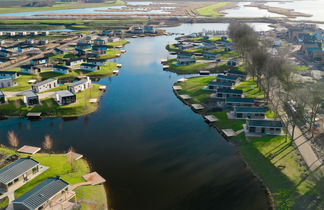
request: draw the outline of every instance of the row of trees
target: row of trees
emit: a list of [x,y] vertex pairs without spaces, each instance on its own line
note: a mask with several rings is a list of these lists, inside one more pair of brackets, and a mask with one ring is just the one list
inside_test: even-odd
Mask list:
[[297,82],[293,73],[294,67],[287,60],[287,54],[282,54],[274,55],[269,52],[267,45],[249,25],[236,22],[232,22],[229,27],[229,35],[237,49],[244,59],[245,68],[248,74],[255,79],[257,86],[264,92],[265,100],[277,114],[277,115],[282,117],[285,110],[286,122],[291,129],[291,136],[293,141],[295,138],[295,127],[301,125],[305,126],[311,131],[312,131],[318,115],[322,107],[323,89],[323,85],[318,83],[307,85]]

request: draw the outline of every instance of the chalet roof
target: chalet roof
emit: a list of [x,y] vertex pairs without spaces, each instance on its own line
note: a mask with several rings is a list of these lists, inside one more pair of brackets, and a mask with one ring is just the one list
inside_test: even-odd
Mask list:
[[238,70],[232,69],[230,70],[226,73],[237,75],[245,76],[247,74],[243,72]]
[[217,78],[218,79],[225,80],[236,81],[239,79],[237,77],[222,75],[218,75]]
[[264,113],[268,110],[267,109],[266,107],[236,107],[235,110],[235,112],[240,113]]
[[221,88],[217,90],[217,93],[222,93],[237,94],[243,94],[243,91],[241,90],[231,89],[225,88]]
[[30,170],[36,166],[39,165],[39,162],[31,158],[22,158],[5,167],[0,170],[0,183],[8,184],[16,178],[20,176],[25,173],[25,172]]
[[59,178],[48,178],[40,184],[17,199],[13,201],[13,204],[21,204],[25,206],[30,209],[37,209],[45,203],[51,198],[55,195],[63,190],[68,187],[68,183]]
[[65,70],[71,69],[69,67],[61,65],[54,65],[53,68],[57,68]]
[[93,64],[84,63],[80,65],[82,66],[95,67],[97,67],[97,65]]
[[32,91],[25,91],[23,94],[24,96],[29,97],[37,97],[39,96]]
[[226,101],[228,103],[247,103],[254,104],[255,100],[252,98],[227,98]]
[[45,84],[57,81],[58,80],[54,78],[51,78],[47,79],[38,83],[31,85],[37,87]]
[[89,80],[90,79],[82,79],[78,81],[73,83],[68,84],[68,87],[73,87],[83,84],[87,83]]
[[247,120],[247,122],[248,126],[253,127],[260,127],[277,128],[281,128],[283,127],[283,123],[281,121],[269,120]]
[[234,84],[230,82],[218,81],[212,81],[208,84],[214,86],[219,86],[232,87],[233,85]]
[[66,97],[72,96],[76,95],[67,90],[63,90],[61,91],[57,91],[56,94],[62,97]]
[[0,74],[7,74],[12,75],[17,74],[17,72],[11,71],[0,71]]

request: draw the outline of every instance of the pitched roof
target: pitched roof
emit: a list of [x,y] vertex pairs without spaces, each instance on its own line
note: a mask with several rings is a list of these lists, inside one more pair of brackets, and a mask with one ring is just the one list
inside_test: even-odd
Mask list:
[[7,184],[27,171],[33,168],[39,164],[40,163],[31,158],[22,158],[5,167],[0,170],[0,182],[6,184]]
[[241,90],[231,89],[225,88],[221,88],[217,90],[217,93],[226,93],[239,94],[243,94],[243,91]]
[[226,101],[228,103],[249,103],[254,104],[254,102],[255,102],[253,98],[227,98]]
[[59,178],[48,178],[40,184],[17,199],[13,201],[13,204],[18,203],[23,205],[30,209],[36,209],[43,205],[45,203],[51,198],[58,193],[66,188],[69,184],[61,179]]
[[217,79],[228,80],[235,81],[239,78],[230,76],[223,75],[219,75],[218,74]]
[[48,79],[47,79],[38,83],[32,85],[32,86],[36,86],[36,87],[52,82],[56,81],[58,80],[54,78],[50,78]]
[[37,97],[39,96],[32,91],[25,91],[23,94],[24,96],[29,97]]
[[82,66],[86,66],[93,67],[97,67],[97,65],[93,64],[84,63],[80,65]]
[[283,127],[283,123],[281,121],[269,120],[247,120],[247,124],[250,126],[255,127],[264,127],[277,128],[281,128]]
[[8,74],[12,75],[17,74],[17,72],[9,71],[0,71],[0,74]]
[[246,73],[233,69],[230,70],[226,73],[232,74],[245,76],[246,74]]
[[74,94],[67,90],[63,90],[61,91],[57,91],[56,94],[61,96],[64,97],[74,96],[76,94]]
[[73,83],[69,83],[68,86],[69,87],[74,87],[85,83],[89,81],[88,79],[82,79],[78,81]]
[[232,87],[233,85],[234,84],[230,82],[218,81],[212,81],[208,84],[214,86],[221,86]]
[[61,69],[66,70],[71,69],[69,67],[61,65],[56,65],[52,67]]
[[267,110],[267,108],[263,107],[236,107],[235,110],[235,112],[242,113],[265,113]]

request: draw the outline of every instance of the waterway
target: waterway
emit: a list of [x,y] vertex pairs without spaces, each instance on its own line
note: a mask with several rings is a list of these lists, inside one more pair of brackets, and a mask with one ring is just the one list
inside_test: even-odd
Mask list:
[[[50,134],[54,140],[54,150],[58,152],[66,151],[71,146],[78,152],[82,154],[91,162],[93,169],[106,178],[110,207],[119,210],[196,209],[242,209],[257,210],[268,209],[265,193],[260,183],[246,166],[239,156],[235,147],[224,139],[216,130],[208,126],[201,117],[177,99],[172,90],[172,84],[180,78],[175,74],[163,71],[159,60],[167,57],[168,53],[165,49],[166,44],[174,42],[174,36],[162,36],[130,39],[130,44],[125,47],[127,53],[115,61],[123,65],[119,76],[111,78],[102,79],[99,83],[108,86],[108,90],[102,97],[99,110],[93,114],[73,120],[53,119],[43,119],[39,121],[32,122],[22,118],[0,121],[0,143],[6,144],[7,131],[12,130],[16,132],[22,145],[26,144],[30,145],[41,146],[44,135]],[[168,29],[168,31],[187,33],[198,32],[205,28],[220,30],[226,28],[226,24],[188,24],[178,27]]]

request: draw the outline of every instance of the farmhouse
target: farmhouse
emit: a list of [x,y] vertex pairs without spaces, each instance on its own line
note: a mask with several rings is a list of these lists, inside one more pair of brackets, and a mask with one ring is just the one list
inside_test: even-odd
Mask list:
[[51,78],[46,80],[45,80],[38,83],[32,85],[32,90],[36,93],[43,92],[49,90],[58,86],[58,80],[53,78]]
[[177,64],[180,65],[188,65],[193,64],[197,61],[196,60],[194,55],[186,54],[178,54],[177,57]]
[[81,70],[90,71],[95,71],[100,69],[100,67],[96,65],[92,64],[84,63],[82,64],[81,65]]
[[40,163],[35,160],[31,158],[22,158],[20,159],[19,159],[13,163],[5,167],[0,170],[0,190],[2,193],[10,191],[13,188],[22,184],[26,182],[33,177],[35,177],[39,171]]
[[234,85],[230,82],[218,81],[213,80],[215,81],[211,81],[208,85],[208,89],[213,91],[217,91],[218,89],[223,88],[232,89],[230,88]]
[[0,71],[0,79],[5,78],[9,78],[16,79],[18,77],[18,73],[17,72],[5,71]]
[[216,79],[218,82],[229,82],[233,84],[233,85],[239,81],[239,78],[231,76],[223,75],[218,75]]
[[231,106],[240,106],[245,107],[254,106],[255,104],[255,100],[252,98],[227,98],[226,101],[226,105]]
[[29,74],[36,74],[41,72],[41,69],[40,68],[30,64],[28,65],[23,65],[20,67],[21,71],[21,72]]
[[0,90],[0,104],[4,104],[6,101],[4,93]]
[[248,133],[254,134],[271,135],[280,135],[282,134],[283,124],[281,121],[269,120],[247,120],[245,128],[245,131]]
[[55,95],[56,100],[59,105],[66,105],[71,104],[76,102],[76,95],[72,93],[68,90],[64,90],[62,91],[57,91]]
[[218,89],[214,95],[212,93],[214,99],[215,98],[222,99],[231,98],[241,98],[243,94],[243,91],[242,90],[238,90],[225,88],[222,88]]
[[0,88],[3,88],[10,87],[14,86],[14,82],[12,78],[2,78],[4,79],[0,79]]
[[65,74],[69,73],[71,70],[69,67],[61,65],[54,65],[53,67],[53,71],[58,73]]
[[68,90],[73,93],[75,94],[79,92],[83,91],[91,87],[91,79],[88,77],[85,78],[80,80],[76,82],[68,84]]
[[18,210],[39,210],[44,209],[42,210],[57,209],[73,209],[73,203],[69,202],[75,198],[76,193],[69,189],[69,184],[63,180],[57,177],[58,178],[49,178],[44,181],[20,197],[13,201],[13,208]]
[[39,105],[40,101],[39,103],[39,99],[38,95],[31,91],[27,91],[23,93],[23,100],[26,105],[26,106],[30,106]]
[[234,111],[232,112],[233,118],[238,119],[263,119],[265,118],[265,114],[267,110],[265,107],[243,107],[237,106],[239,107],[234,107]]

